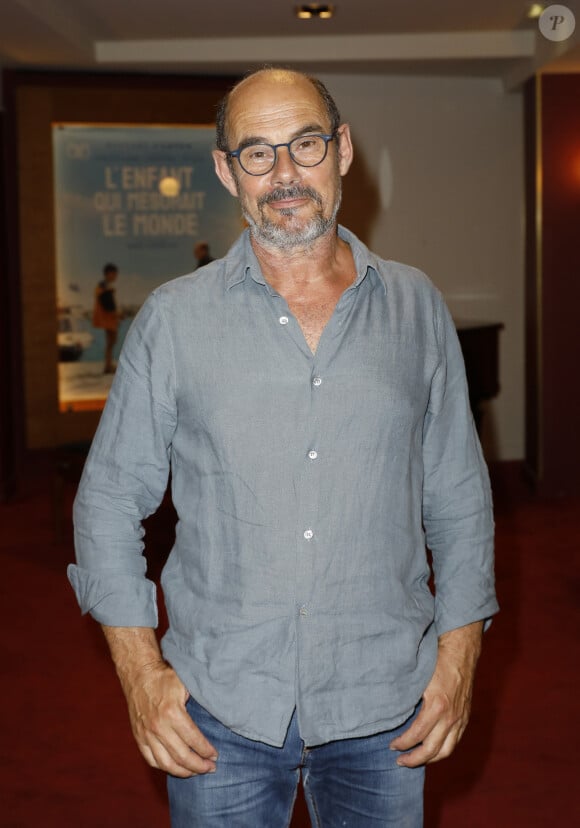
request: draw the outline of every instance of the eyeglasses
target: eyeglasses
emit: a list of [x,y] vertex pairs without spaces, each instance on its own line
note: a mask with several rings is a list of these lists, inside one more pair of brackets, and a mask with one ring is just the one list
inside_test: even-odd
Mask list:
[[336,132],[332,134],[311,134],[300,136],[287,143],[281,143],[274,145],[266,143],[258,143],[245,146],[232,151],[227,151],[226,155],[231,158],[237,158],[243,170],[250,175],[258,176],[268,173],[273,169],[276,162],[278,148],[286,146],[292,160],[301,167],[313,167],[322,163],[326,157],[328,150],[328,143],[336,137]]

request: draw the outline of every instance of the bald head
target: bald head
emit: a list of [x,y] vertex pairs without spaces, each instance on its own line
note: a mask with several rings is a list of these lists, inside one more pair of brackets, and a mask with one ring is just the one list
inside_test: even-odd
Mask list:
[[272,67],[257,70],[250,73],[234,86],[230,92],[223,98],[218,107],[216,118],[216,143],[219,150],[226,151],[230,149],[229,140],[229,119],[231,106],[244,91],[251,91],[252,86],[260,83],[266,82],[272,85],[279,85],[281,90],[293,88],[298,84],[306,82],[317,94],[328,116],[330,124],[330,132],[335,132],[340,124],[340,114],[336,104],[325,85],[318,79],[309,75],[292,70]]

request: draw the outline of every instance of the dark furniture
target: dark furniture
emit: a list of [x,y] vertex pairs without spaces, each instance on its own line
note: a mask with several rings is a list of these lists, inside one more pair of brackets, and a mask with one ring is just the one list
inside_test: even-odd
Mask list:
[[456,327],[464,358],[470,398],[470,403],[478,433],[481,433],[482,413],[481,403],[496,396],[500,391],[499,376],[499,332],[503,327],[503,323],[497,323],[470,321],[455,321]]

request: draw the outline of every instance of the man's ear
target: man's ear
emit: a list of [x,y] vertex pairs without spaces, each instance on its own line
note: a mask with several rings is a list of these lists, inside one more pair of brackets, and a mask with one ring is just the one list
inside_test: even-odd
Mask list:
[[225,152],[218,150],[213,150],[212,154],[214,161],[215,172],[220,181],[223,185],[234,197],[238,197],[238,189],[236,180],[233,174]]
[[337,148],[340,175],[343,176],[347,173],[353,160],[354,152],[350,132],[350,128],[348,124],[342,124],[338,130],[336,142],[337,142]]

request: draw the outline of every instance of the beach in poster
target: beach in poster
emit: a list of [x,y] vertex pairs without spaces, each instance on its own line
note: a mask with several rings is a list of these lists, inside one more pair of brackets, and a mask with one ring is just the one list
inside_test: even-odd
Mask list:
[[95,291],[103,276],[103,265],[111,262],[119,269],[114,291],[120,322],[114,357],[119,353],[125,333],[146,296],[161,283],[194,270],[197,264],[193,251],[196,243],[207,241],[214,259],[224,255],[243,227],[238,204],[222,186],[215,175],[211,153],[215,145],[215,129],[211,126],[121,126],[54,124],[52,131],[53,144],[56,250],[57,337],[60,411],[102,409],[113,377],[103,372],[105,331],[92,325]]

